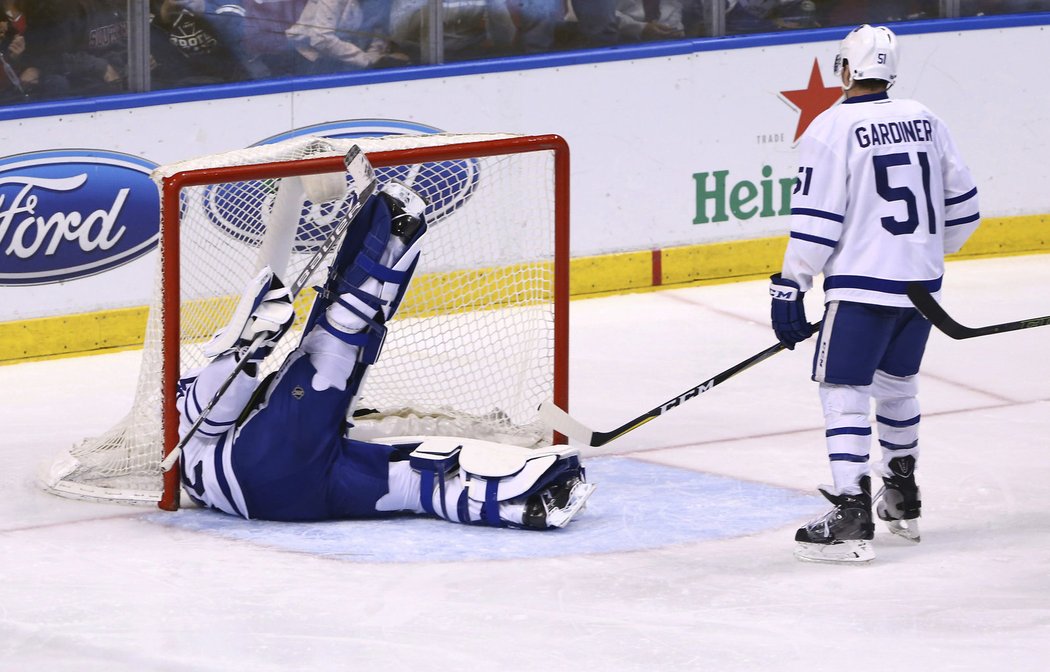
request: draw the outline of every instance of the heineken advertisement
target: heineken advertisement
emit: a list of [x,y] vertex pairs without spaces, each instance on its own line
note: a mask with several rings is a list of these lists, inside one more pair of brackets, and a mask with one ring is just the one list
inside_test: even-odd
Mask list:
[[790,197],[796,181],[795,177],[772,178],[773,168],[767,165],[761,168],[761,178],[756,181],[730,178],[730,170],[694,173],[693,177],[695,185],[696,206],[693,224],[700,224],[724,222],[734,220],[749,220],[756,217],[765,218],[788,215],[790,211]]

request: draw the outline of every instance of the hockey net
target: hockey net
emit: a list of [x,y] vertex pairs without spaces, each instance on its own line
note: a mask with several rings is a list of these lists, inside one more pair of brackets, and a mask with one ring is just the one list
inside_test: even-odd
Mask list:
[[[162,472],[160,461],[178,442],[174,392],[180,376],[207,363],[201,349],[214,332],[226,324],[247,282],[267,262],[287,278],[295,278],[351,204],[352,196],[314,204],[307,194],[318,194],[318,181],[344,174],[343,157],[357,143],[375,166],[379,183],[398,178],[426,198],[429,228],[414,281],[389,328],[382,355],[367,375],[351,432],[362,439],[411,434],[468,436],[530,447],[556,440],[537,418],[537,405],[548,398],[567,408],[568,228],[568,148],[559,136],[461,135],[440,134],[343,139],[299,138],[160,167],[152,175],[161,192],[161,240],[158,267],[134,402],[128,414],[106,433],[82,441],[60,454],[43,478],[45,488],[63,496],[131,502],[154,502],[170,510],[179,507],[178,469]],[[306,288],[296,300],[298,322],[264,363],[259,377],[276,368],[298,341],[315,293]],[[306,287],[322,283],[327,264],[322,264]]]

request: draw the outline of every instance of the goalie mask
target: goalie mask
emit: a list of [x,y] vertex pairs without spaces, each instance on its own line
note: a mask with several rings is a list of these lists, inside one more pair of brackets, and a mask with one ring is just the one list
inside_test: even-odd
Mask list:
[[839,76],[846,61],[850,72],[850,85],[843,88],[849,89],[856,80],[877,79],[887,81],[887,89],[895,82],[897,74],[897,37],[891,30],[883,26],[875,27],[865,24],[854,29],[840,42],[839,53],[836,57],[834,71]]

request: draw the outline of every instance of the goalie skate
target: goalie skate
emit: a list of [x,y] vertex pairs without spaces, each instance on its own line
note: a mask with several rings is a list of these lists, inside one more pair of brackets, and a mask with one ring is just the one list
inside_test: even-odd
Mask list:
[[527,502],[523,518],[523,526],[532,529],[546,529],[552,527],[565,527],[585,506],[587,500],[596,488],[595,484],[584,482],[580,477],[575,476],[565,481],[554,485],[530,497]]

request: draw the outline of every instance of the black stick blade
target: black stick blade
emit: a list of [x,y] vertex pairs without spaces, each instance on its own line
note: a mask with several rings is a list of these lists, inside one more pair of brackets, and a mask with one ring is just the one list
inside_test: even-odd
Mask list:
[[1039,317],[980,327],[967,327],[955,321],[932,296],[929,290],[919,283],[911,283],[907,288],[907,294],[909,298],[922,315],[938,329],[953,339],[959,340],[1030,328],[1050,325],[1050,316]]

